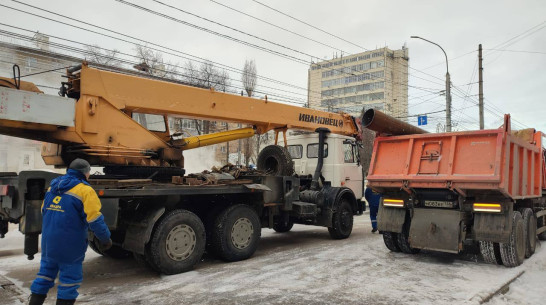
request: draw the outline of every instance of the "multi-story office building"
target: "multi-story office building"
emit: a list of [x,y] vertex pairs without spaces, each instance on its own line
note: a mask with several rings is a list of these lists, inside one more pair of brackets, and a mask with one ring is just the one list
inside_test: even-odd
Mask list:
[[308,99],[309,107],[329,111],[342,111],[356,116],[360,115],[363,108],[367,109],[372,108],[380,110],[388,114],[405,120],[408,114],[408,50],[405,46],[400,50],[391,50],[386,47],[380,49],[347,56],[312,64],[309,69],[308,88]]

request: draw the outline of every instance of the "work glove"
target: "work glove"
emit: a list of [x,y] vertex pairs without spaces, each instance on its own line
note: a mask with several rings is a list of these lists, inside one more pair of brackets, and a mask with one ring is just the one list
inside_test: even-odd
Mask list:
[[105,242],[103,242],[99,240],[95,237],[95,244],[98,246],[99,250],[103,252],[109,250],[112,246],[113,244],[111,239],[107,239],[109,240]]

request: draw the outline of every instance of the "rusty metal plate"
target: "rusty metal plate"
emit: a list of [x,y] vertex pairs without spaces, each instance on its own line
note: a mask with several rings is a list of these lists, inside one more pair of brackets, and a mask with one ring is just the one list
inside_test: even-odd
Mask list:
[[461,230],[460,223],[463,218],[464,214],[457,210],[423,209],[414,209],[409,235],[409,239],[411,247],[415,248],[455,253],[459,253],[461,238]]

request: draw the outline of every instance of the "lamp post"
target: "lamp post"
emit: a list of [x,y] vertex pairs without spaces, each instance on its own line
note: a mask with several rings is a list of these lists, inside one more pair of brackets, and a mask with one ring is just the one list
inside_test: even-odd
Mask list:
[[448,60],[447,55],[444,49],[438,44],[431,41],[418,36],[412,36],[409,38],[413,38],[420,39],[435,45],[439,47],[443,52],[445,56],[446,60],[446,70],[447,68],[446,75],[446,132],[451,132],[451,126],[452,128],[451,119],[451,102],[450,81],[450,76],[449,71]]

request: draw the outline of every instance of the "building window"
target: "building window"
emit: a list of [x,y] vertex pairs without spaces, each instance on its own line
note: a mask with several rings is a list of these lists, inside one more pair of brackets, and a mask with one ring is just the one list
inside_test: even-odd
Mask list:
[[25,70],[28,72],[32,72],[32,69],[36,69],[37,67],[37,59],[32,57],[27,57],[26,62]]
[[[384,66],[384,60],[380,60],[378,61],[370,62],[348,67],[338,69],[334,69],[327,71],[322,72],[322,78],[326,78],[338,75],[346,75],[351,73],[365,71],[371,69],[375,69]],[[328,87],[341,85],[346,84],[353,82],[360,81],[372,78],[384,78],[384,71],[378,71],[374,72],[368,73],[363,73],[359,75],[349,76],[329,80],[321,81],[321,87]]]

